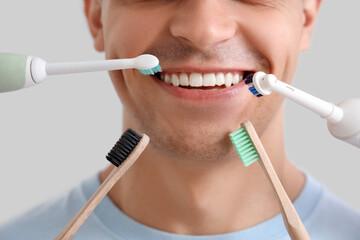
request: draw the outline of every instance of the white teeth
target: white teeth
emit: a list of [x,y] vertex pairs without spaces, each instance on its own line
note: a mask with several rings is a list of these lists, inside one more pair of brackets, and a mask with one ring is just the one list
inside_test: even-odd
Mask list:
[[225,83],[225,77],[223,73],[217,73],[216,76],[216,85],[219,86],[224,85]]
[[235,74],[235,76],[233,78],[233,82],[232,82],[234,85],[239,83],[243,78],[243,76],[240,77],[239,74]]
[[227,73],[225,76],[225,85],[226,87],[230,87],[232,85],[233,79],[233,75],[231,73]]
[[196,87],[200,87],[203,86],[203,79],[202,74],[198,73],[191,73],[190,76],[190,86]]
[[166,83],[171,84],[172,80],[171,82],[171,77],[170,76],[166,74],[165,77],[165,79],[164,79]]
[[206,73],[208,74],[204,74],[203,77],[203,86],[215,86],[216,82],[216,78],[214,73]]
[[189,82],[188,75],[185,73],[181,73],[180,76],[180,85],[183,86],[189,86]]
[[[205,74],[197,73],[181,73],[165,74],[161,74],[160,77],[165,83],[171,84],[178,87],[178,86],[205,87],[224,86],[229,87],[238,83],[243,80],[243,75],[238,73],[228,73],[224,74],[222,71],[218,73],[203,73]],[[212,88],[211,90],[218,90],[222,88]],[[198,89],[194,88],[194,90],[205,90],[203,89]]]
[[172,73],[171,78],[172,85],[177,86],[181,85],[180,84],[179,78],[178,78],[177,74],[173,74]]

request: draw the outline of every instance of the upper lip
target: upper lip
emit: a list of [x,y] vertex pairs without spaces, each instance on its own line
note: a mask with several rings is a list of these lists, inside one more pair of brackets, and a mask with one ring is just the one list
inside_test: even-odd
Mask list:
[[232,72],[255,72],[255,70],[248,68],[238,68],[240,67],[229,68],[209,67],[205,68],[185,67],[162,67],[162,74],[181,73],[181,72],[188,73],[210,73],[225,72],[223,73]]

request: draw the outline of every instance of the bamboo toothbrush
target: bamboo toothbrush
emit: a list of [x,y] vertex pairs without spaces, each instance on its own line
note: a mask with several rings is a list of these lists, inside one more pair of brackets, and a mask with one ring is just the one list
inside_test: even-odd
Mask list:
[[135,68],[145,75],[154,74],[161,71],[159,61],[155,56],[147,54],[141,55],[135,58],[123,59],[117,59],[97,61],[80,62],[48,63],[41,59],[40,58],[28,56],[23,54],[5,53],[0,53],[0,92],[9,92],[36,85],[44,81],[47,76],[74,73],[79,73],[99,71],[105,71],[126,69]]
[[140,135],[129,128],[121,137],[109,153],[106,158],[112,163],[116,166],[97,190],[78,212],[68,223],[55,239],[56,240],[67,240],[72,238],[72,237],[86,220],[88,217],[100,202],[111,189],[114,185],[132,165],[137,159],[147,146],[149,142],[149,138],[146,134]]
[[279,202],[282,215],[286,228],[292,240],[309,240],[310,238],[306,230],[293,205],[280,182],[274,169],[253,126],[249,121],[246,121],[241,124],[241,128],[233,132],[229,135],[244,165],[247,166],[258,160],[264,172],[271,184]]

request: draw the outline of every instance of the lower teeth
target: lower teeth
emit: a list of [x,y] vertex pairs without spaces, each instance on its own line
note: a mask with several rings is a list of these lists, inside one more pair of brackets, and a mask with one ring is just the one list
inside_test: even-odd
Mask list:
[[209,89],[203,89],[189,88],[189,90],[203,91],[214,91],[219,90],[219,88]]
[[210,87],[199,87],[183,86],[177,86],[179,87],[191,90],[204,91],[211,91],[220,90],[226,88],[225,86],[219,86],[215,87],[217,86],[212,87],[208,86]]

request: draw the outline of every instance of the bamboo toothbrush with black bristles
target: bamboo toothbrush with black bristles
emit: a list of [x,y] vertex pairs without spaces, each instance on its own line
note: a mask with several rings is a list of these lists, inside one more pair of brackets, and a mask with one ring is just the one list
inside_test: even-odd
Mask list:
[[258,161],[273,188],[274,192],[278,199],[285,226],[292,240],[309,240],[310,238],[304,226],[293,205],[285,191],[271,163],[253,126],[248,120],[242,123],[240,128],[229,135],[231,140],[235,147],[241,159],[245,166],[248,166],[254,162]]
[[134,131],[129,128],[121,137],[106,157],[108,160],[116,166],[108,176],[97,190],[72,219],[68,223],[55,239],[56,240],[67,240],[72,238],[72,237],[82,225],[100,202],[123,175],[133,164],[145,149],[149,142],[149,138],[146,134],[140,135]]

